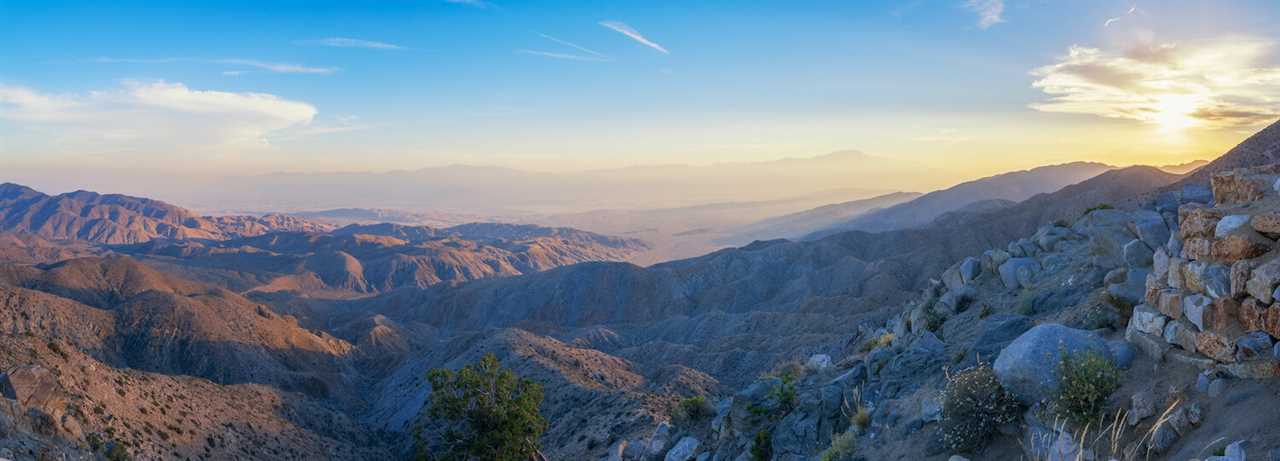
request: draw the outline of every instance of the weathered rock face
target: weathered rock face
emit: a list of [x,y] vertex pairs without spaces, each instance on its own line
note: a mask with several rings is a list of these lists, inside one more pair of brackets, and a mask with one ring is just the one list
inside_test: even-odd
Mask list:
[[1015,340],[1001,352],[994,364],[994,370],[1002,385],[1012,394],[1025,404],[1031,405],[1041,401],[1054,394],[1060,383],[1059,365],[1063,354],[1072,355],[1088,352],[1109,356],[1109,350],[1104,340],[1095,333],[1054,324],[1045,324],[1033,328]]

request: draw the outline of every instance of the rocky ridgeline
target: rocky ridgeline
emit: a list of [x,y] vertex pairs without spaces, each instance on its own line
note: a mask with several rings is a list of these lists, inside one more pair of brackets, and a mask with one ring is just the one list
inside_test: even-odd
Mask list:
[[[1004,425],[988,447],[964,455],[980,459],[1171,459],[1244,460],[1244,452],[1266,448],[1234,439],[1247,437],[1269,443],[1273,437],[1247,433],[1254,428],[1236,418],[1213,422],[1214,429],[1197,432],[1222,405],[1265,405],[1267,392],[1254,389],[1221,402],[1229,379],[1280,377],[1280,267],[1276,239],[1280,237],[1280,165],[1215,175],[1210,187],[1191,185],[1158,196],[1142,210],[1120,210],[1100,205],[1075,221],[1042,226],[1034,235],[962,260],[945,270],[912,302],[884,323],[852,326],[858,332],[840,352],[814,355],[788,372],[768,375],[716,404],[716,416],[705,423],[664,423],[648,437],[613,444],[606,460],[747,461],[765,454],[776,460],[851,459],[945,459],[956,454],[940,431],[948,372],[989,363],[1001,386],[1023,406],[1017,422]],[[1053,419],[1046,404],[1061,387],[1060,357],[1090,351],[1128,372],[1107,407],[1124,410],[1117,442],[1110,448],[1081,444],[1079,435]],[[843,458],[833,449],[848,447]]]
[[[1213,205],[1187,204],[1176,208],[1177,230],[1165,245],[1156,246],[1151,256],[1152,267],[1146,278],[1144,304],[1135,307],[1125,337],[1156,360],[1174,360],[1193,364],[1207,371],[1239,378],[1280,378],[1280,348],[1274,341],[1280,334],[1280,259],[1275,251],[1280,231],[1280,164],[1215,174],[1211,182],[1214,201]],[[1166,208],[1166,217],[1175,213]]]

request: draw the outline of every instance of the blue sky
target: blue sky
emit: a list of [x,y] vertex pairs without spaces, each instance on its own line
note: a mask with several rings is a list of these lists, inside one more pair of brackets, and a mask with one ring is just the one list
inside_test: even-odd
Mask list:
[[[1275,31],[1280,8],[1272,2],[935,0],[883,2],[841,1],[474,1],[120,2],[0,2],[0,161],[28,168],[131,162],[224,171],[378,170],[458,163],[491,164],[550,170],[644,164],[749,161],[853,149],[944,166],[965,157],[954,169],[968,175],[1079,158],[1120,163],[1180,161],[1216,154],[1275,114]],[[1127,58],[1140,49],[1217,56],[1241,74],[1268,75],[1266,82],[1201,84],[1210,70],[1178,76],[1174,86],[1195,83],[1197,97],[1183,99],[1149,90],[1170,87],[1167,75],[1195,57],[1153,70],[1151,61]],[[1098,66],[1113,74],[1145,73],[1144,89],[1121,98],[1095,86]],[[1255,115],[1241,122],[1197,115],[1242,100]],[[1073,46],[1097,52],[1067,63]],[[1129,107],[1135,96],[1151,107]],[[618,30],[632,30],[649,44]],[[1240,43],[1258,44],[1242,53]]]

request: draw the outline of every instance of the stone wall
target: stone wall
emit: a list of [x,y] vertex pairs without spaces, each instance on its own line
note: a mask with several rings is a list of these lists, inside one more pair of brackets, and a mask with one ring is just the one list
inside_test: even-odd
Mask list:
[[1280,231],[1280,164],[1216,173],[1210,181],[1214,202],[1209,205],[1193,203],[1179,206],[1176,210],[1158,210],[1168,217],[1176,217],[1176,228],[1167,242],[1154,250],[1150,272],[1146,279],[1143,303],[1135,307],[1126,331],[1126,338],[1155,359],[1180,361],[1240,378],[1267,378],[1280,376],[1280,311],[1280,256],[1276,250]]

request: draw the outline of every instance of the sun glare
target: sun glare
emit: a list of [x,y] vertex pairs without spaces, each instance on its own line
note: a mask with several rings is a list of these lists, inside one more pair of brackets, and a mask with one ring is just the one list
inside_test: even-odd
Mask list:
[[1151,121],[1157,124],[1162,132],[1178,132],[1196,125],[1200,122],[1192,115],[1197,109],[1199,99],[1196,95],[1182,94],[1166,94],[1156,98],[1154,110],[1150,117]]

